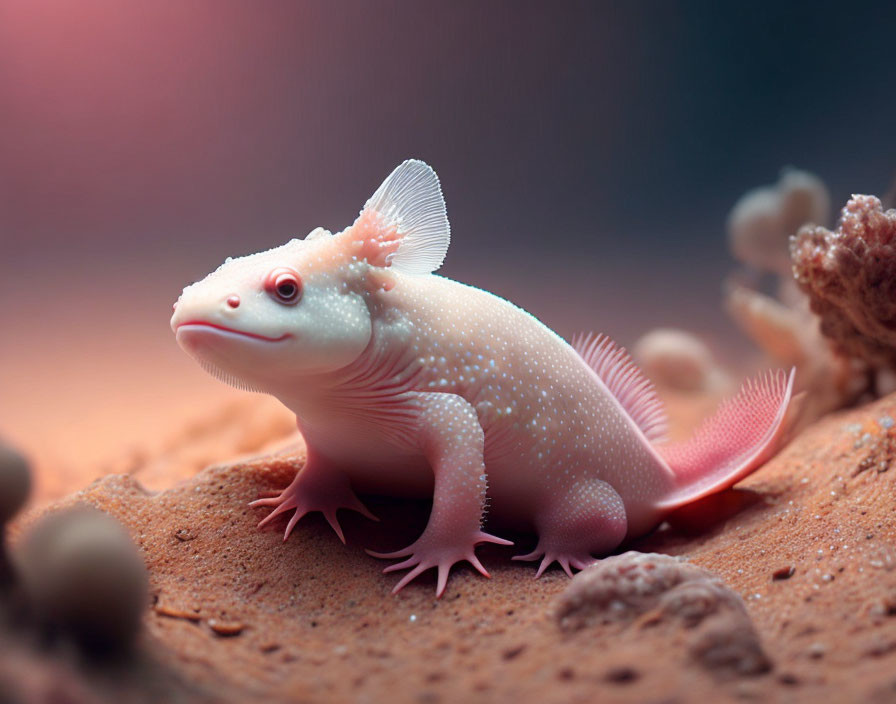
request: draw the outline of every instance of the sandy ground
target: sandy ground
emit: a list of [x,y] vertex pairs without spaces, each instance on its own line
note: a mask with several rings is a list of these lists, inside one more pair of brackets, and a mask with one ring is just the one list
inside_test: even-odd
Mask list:
[[[780,455],[738,487],[676,516],[672,523],[630,547],[681,556],[717,575],[744,602],[768,668],[744,660],[737,636],[707,641],[706,629],[651,606],[627,622],[596,623],[570,633],[555,618],[570,580],[556,567],[536,581],[532,566],[509,561],[514,549],[485,546],[479,551],[493,578],[488,581],[465,567],[454,570],[444,599],[434,600],[434,578],[420,578],[395,597],[389,593],[398,577],[381,574],[383,563],[367,556],[361,548],[389,549],[405,544],[424,527],[428,505],[371,498],[370,504],[381,524],[344,512],[345,547],[317,515],[302,520],[288,542],[281,541],[282,520],[266,531],[254,527],[265,511],[246,506],[261,492],[284,486],[302,461],[302,446],[277,456],[214,466],[191,475],[208,446],[227,448],[294,442],[288,423],[277,432],[245,434],[267,406],[263,399],[233,406],[136,465],[130,475],[107,476],[58,504],[87,501],[120,518],[137,541],[150,571],[153,598],[140,655],[192,688],[176,690],[185,701],[208,699],[226,701],[558,701],[685,702],[713,699],[796,701],[896,701],[896,527],[891,501],[896,470],[889,467],[896,447],[896,396],[864,408],[826,418],[805,431]],[[671,399],[678,434],[711,406],[710,399]],[[111,685],[91,685],[100,697],[134,695],[141,679],[132,677]],[[154,493],[142,487],[144,473],[148,482],[171,487]],[[515,536],[524,547],[532,537]]]

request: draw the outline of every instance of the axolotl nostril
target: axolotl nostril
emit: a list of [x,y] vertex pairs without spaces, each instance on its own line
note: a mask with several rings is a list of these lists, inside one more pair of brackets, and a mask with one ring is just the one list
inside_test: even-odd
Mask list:
[[264,252],[229,260],[201,281],[184,289],[171,321],[178,343],[208,371],[236,386],[272,394],[294,412],[307,445],[307,463],[281,495],[253,503],[274,508],[261,524],[292,510],[284,540],[305,513],[320,510],[343,540],[336,512],[347,507],[373,519],[354,491],[403,496],[432,494],[433,506],[425,532],[406,549],[372,556],[403,559],[385,571],[408,569],[396,591],[427,569],[437,568],[437,596],[443,593],[451,566],[464,559],[487,576],[473,549],[481,542],[510,543],[483,530],[487,499],[490,518],[537,532],[537,548],[515,559],[541,560],[537,575],[555,560],[567,571],[581,569],[625,540],[650,530],[676,507],[730,486],[760,466],[779,446],[793,384],[793,373],[770,373],[748,383],[685,443],[664,442],[665,413],[651,385],[624,350],[605,337],[587,333],[568,343],[524,310],[488,292],[436,275],[449,246],[449,225],[437,175],[425,163],[411,159],[398,166],[367,202],[354,224],[335,235],[319,227],[304,238]]

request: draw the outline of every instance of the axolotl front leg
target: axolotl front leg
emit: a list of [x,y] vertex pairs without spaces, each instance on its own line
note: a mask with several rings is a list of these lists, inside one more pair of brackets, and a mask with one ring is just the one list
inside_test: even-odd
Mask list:
[[269,498],[264,498],[251,502],[250,506],[261,506],[274,507],[273,511],[258,524],[261,528],[280,514],[291,510],[295,511],[288,522],[284,535],[284,541],[288,538],[298,521],[309,512],[320,511],[334,530],[341,541],[345,544],[345,537],[337,518],[337,510],[342,509],[355,510],[371,520],[378,520],[361,502],[354,493],[351,487],[349,477],[343,472],[331,466],[309,447],[307,453],[305,465],[298,473],[290,485],[276,496]]
[[437,568],[437,598],[444,592],[451,567],[457,562],[466,560],[485,576],[489,576],[473,551],[477,544],[487,542],[509,546],[513,543],[482,531],[482,521],[485,507],[487,482],[484,460],[484,433],[474,409],[465,399],[455,394],[411,392],[411,403],[418,411],[415,417],[417,441],[434,474],[433,508],[427,525],[421,537],[405,549],[389,553],[367,552],[376,558],[408,558],[386,568],[385,573],[410,568],[393,590],[398,591],[421,573],[433,567]]

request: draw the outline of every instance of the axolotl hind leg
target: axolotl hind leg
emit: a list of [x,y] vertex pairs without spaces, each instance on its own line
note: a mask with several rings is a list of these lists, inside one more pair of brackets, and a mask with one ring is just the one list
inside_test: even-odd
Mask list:
[[258,524],[261,528],[279,515],[290,510],[294,512],[287,525],[283,540],[287,539],[298,521],[306,514],[315,511],[321,511],[341,541],[345,543],[344,535],[336,515],[337,511],[343,508],[356,511],[372,520],[378,520],[362,503],[352,490],[348,476],[339,470],[328,466],[309,449],[306,465],[298,472],[292,483],[277,496],[269,498],[264,498],[251,502],[250,506],[265,506],[274,507],[273,511]]
[[489,576],[473,551],[478,543],[487,542],[512,546],[512,542],[485,533],[481,526],[486,498],[487,480],[484,462],[484,434],[473,406],[458,395],[444,393],[416,393],[413,404],[421,411],[417,417],[417,439],[433,471],[435,480],[432,511],[427,526],[419,539],[405,549],[389,553],[367,552],[377,558],[408,558],[386,568],[385,572],[410,569],[394,588],[396,593],[421,573],[431,568],[438,569],[436,597],[443,595],[451,567],[464,559],[485,576]]
[[575,482],[565,491],[547,495],[547,501],[536,517],[536,525],[539,535],[538,544],[532,552],[514,557],[515,560],[542,560],[536,574],[537,579],[552,562],[557,561],[568,574],[572,576],[571,568],[582,569],[596,561],[593,555],[606,555],[621,543],[627,533],[627,521],[625,509],[621,498],[611,485],[601,480],[592,478]]

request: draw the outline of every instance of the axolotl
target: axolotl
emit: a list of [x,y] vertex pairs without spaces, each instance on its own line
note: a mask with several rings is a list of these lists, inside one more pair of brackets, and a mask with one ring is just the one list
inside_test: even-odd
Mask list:
[[384,571],[409,570],[395,586],[395,592],[429,568],[437,569],[437,597],[443,594],[451,567],[464,559],[488,577],[473,548],[481,543],[513,544],[485,530],[486,513],[506,526],[537,532],[537,547],[515,559],[540,561],[536,577],[556,560],[567,573],[584,568],[628,539],[648,532],[675,508],[730,486],[763,464],[780,446],[793,385],[793,371],[769,373],[750,381],[686,442],[665,443],[665,412],[655,390],[624,349],[603,335],[583,334],[567,342],[532,315],[489,292],[436,275],[449,246],[450,229],[438,176],[425,162],[410,159],[398,166],[372,195],[353,224],[335,235],[320,227],[275,249],[227,261],[204,279],[183,289],[170,322],[178,343],[210,373],[238,387],[272,394],[294,413],[307,446],[307,460],[290,485],[277,496],[252,502],[274,509],[259,525],[291,510],[284,541],[304,514],[320,510],[344,543],[336,512],[344,507],[374,518],[354,492],[404,496],[433,496],[431,515],[421,536],[405,549],[371,556],[402,560]]

